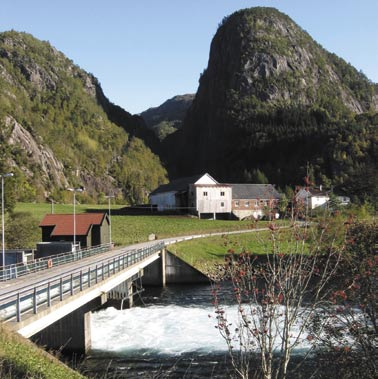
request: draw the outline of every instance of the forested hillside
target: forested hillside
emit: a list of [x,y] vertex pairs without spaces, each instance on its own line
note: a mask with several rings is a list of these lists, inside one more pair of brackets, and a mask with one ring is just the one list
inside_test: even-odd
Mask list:
[[208,172],[222,182],[269,182],[281,186],[302,184],[304,176],[309,172],[312,182],[325,185],[361,201],[368,199],[377,203],[378,86],[342,59],[324,49],[287,16],[272,8],[251,8],[236,12],[222,20],[211,44],[208,66],[200,77],[197,95],[177,96],[158,107],[147,110],[142,117],[130,114],[107,99],[95,77],[85,72],[47,42],[42,42],[27,34],[11,31],[0,34],[0,172],[15,172],[14,178],[6,180],[7,198],[25,201],[52,199],[59,201],[73,196],[65,191],[66,187],[84,186],[87,190],[79,196],[81,201],[103,201],[106,194],[113,193],[122,201],[133,203],[146,201],[148,193],[167,180],[167,173],[161,162],[166,163],[170,178]]
[[0,157],[0,172],[14,172],[14,178],[6,181],[16,191],[11,191],[18,201],[44,200],[49,197],[58,201],[70,195],[65,191],[66,187],[85,186],[87,191],[80,195],[83,201],[99,200],[109,193],[116,194],[120,201],[138,202],[145,201],[148,192],[167,180],[166,171],[162,166],[158,157],[152,153],[141,138],[148,140],[152,145],[154,137],[147,129],[142,119],[132,115],[108,101],[95,77],[81,69],[47,42],[42,42],[28,34],[11,31],[0,34],[0,145],[2,153]]
[[308,168],[313,182],[331,187],[360,199],[376,196],[377,180],[377,148],[378,104],[377,87],[363,74],[342,59],[326,51],[287,16],[272,8],[251,8],[236,12],[222,21],[211,43],[208,66],[201,76],[198,91],[185,119],[182,129],[172,134],[164,141],[171,172],[178,176],[207,171],[222,181],[248,181],[255,182],[262,179],[281,186],[301,184]]
[[159,139],[159,140],[163,140],[170,134],[181,128],[184,119],[187,111],[191,105],[194,97],[191,93],[184,95],[178,95],[164,102],[164,103],[157,107],[150,108],[140,114],[146,123],[148,128],[152,129]]

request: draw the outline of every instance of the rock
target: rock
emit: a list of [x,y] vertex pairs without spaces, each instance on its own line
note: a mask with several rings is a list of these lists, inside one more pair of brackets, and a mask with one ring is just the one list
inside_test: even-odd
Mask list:
[[157,239],[157,236],[156,235],[152,233],[152,235],[151,233],[148,237],[148,241],[152,241]]
[[11,117],[7,116],[5,120],[6,127],[12,129],[8,142],[11,145],[20,147],[27,153],[28,161],[28,166],[19,167],[24,171],[28,173],[28,177],[35,175],[27,168],[31,165],[37,165],[39,169],[39,179],[47,183],[51,182],[61,188],[64,188],[68,186],[68,181],[64,174],[64,169],[63,165],[55,156],[51,149],[48,147],[38,143],[31,134],[24,127]]

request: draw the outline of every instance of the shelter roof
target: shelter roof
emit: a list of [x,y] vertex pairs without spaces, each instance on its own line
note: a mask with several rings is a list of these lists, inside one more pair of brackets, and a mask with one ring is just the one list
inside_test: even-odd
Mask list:
[[[53,226],[54,228],[50,236],[65,236],[74,235],[74,214],[47,214],[39,224],[40,227]],[[92,225],[102,225],[104,219],[107,213],[85,213],[81,214],[75,214],[76,226],[76,235],[88,235],[89,232]]]

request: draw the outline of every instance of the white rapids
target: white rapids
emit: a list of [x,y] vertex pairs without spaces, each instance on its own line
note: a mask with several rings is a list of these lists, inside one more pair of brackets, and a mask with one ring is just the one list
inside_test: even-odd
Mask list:
[[108,308],[91,315],[91,333],[92,349],[111,352],[131,352],[137,350],[151,350],[158,353],[174,355],[192,351],[222,351],[226,349],[226,344],[215,327],[216,321],[208,315],[214,315],[214,308],[201,308],[185,307],[176,305],[160,306],[155,305],[147,307],[137,307],[120,311],[113,308]]
[[[117,310],[113,307],[91,314],[91,329],[92,351],[99,351],[125,354],[138,351],[147,353],[152,352],[160,354],[177,355],[190,352],[211,353],[227,351],[227,344],[216,327],[217,323],[214,307],[188,307],[176,305],[154,305],[146,307],[136,307],[124,310]],[[238,317],[237,306],[224,306],[228,320],[236,328],[238,324]],[[310,348],[310,343],[306,340],[306,332],[300,342],[299,350]],[[293,338],[299,330],[300,321],[298,326],[293,328]],[[276,348],[280,345],[279,337],[276,342]]]

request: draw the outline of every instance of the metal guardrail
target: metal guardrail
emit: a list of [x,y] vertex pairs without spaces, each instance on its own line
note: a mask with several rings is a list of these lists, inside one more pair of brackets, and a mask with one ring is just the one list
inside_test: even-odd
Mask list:
[[97,262],[94,267],[88,266],[88,269],[74,270],[68,273],[61,275],[57,275],[49,280],[40,282],[32,286],[27,286],[20,289],[12,294],[0,298],[0,320],[7,321],[13,319],[18,322],[22,321],[22,315],[31,312],[37,315],[39,307],[44,306],[51,307],[53,301],[62,301],[64,297],[71,296],[102,281],[134,264],[143,260],[149,256],[164,248],[164,243],[159,243],[155,245],[140,249],[121,253],[120,255]]
[[3,267],[0,271],[0,281],[6,281],[22,276],[39,271],[47,269],[51,267],[60,265],[95,255],[110,250],[112,244],[108,243],[106,244],[100,245],[93,247],[70,252],[63,253],[45,257],[34,260],[32,262],[24,264],[25,263],[19,263],[10,265]]

